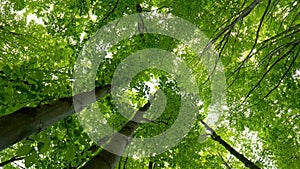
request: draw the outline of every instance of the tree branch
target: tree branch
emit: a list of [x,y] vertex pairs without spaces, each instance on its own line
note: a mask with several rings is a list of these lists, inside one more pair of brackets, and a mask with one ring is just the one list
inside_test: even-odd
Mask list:
[[231,168],[228,163],[227,163],[219,152],[218,153],[219,157],[222,159],[223,163],[227,169],[231,169]]
[[270,67],[263,75],[260,79],[248,93],[243,101],[240,105],[243,105],[246,101],[247,99],[250,95],[260,84],[266,76],[277,63],[278,63],[284,58],[289,55],[298,44],[300,42],[296,42],[298,43],[295,43],[291,49],[275,61]]
[[207,130],[211,132],[211,138],[216,141],[220,144],[225,148],[233,155],[243,163],[244,163],[245,166],[251,169],[260,169],[259,167],[254,164],[254,163],[249,160],[242,154],[241,154],[238,152],[226,142],[210,127],[202,120],[199,121],[204,125]]
[[268,0],[268,4],[261,18],[258,28],[256,32],[256,35],[254,43],[249,53],[248,54],[238,67],[231,75],[231,76],[244,65],[246,61],[248,61],[251,57],[252,55],[253,57],[252,53],[254,50],[257,44],[259,36],[259,33],[261,29],[264,19],[269,9],[271,2],[271,0]]
[[24,159],[24,157],[12,157],[11,159],[4,161],[0,163],[0,167],[4,167],[3,166],[13,162],[18,161]]
[[232,23],[228,25],[224,28],[210,41],[209,45],[206,46],[206,49],[210,47],[210,45],[214,43],[221,35],[230,30],[237,24],[237,22],[245,17],[250,14],[251,11],[261,2],[263,1],[261,0],[255,0],[255,1],[243,10],[239,16],[235,18],[233,22],[230,22]]

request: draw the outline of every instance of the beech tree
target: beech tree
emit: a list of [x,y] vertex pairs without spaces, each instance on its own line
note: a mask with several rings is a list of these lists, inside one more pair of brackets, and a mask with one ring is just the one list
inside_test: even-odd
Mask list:
[[20,109],[15,112],[5,116],[0,116],[1,142],[1,150],[7,147],[12,145],[17,142],[39,132],[45,128],[50,126],[55,123],[75,113],[75,110],[73,104],[73,99],[78,99],[82,100],[82,108],[90,104],[95,102],[91,96],[94,94],[96,95],[96,100],[106,95],[110,91],[110,86],[105,86],[103,87],[99,87],[94,90],[83,93],[70,97],[62,98],[52,103],[41,106],[33,107],[24,107]]
[[[168,1],[158,0],[146,1],[142,0],[126,1],[113,0],[105,1],[92,0],[78,1],[74,0],[60,1],[5,0],[0,2],[0,87],[0,167],[9,168],[104,168],[107,163],[109,168],[276,168],[300,168],[299,96],[300,74],[299,64],[300,40],[299,2],[295,0],[278,1],[264,0],[240,1],[190,1],[176,0]],[[153,90],[161,90],[164,94],[166,102],[164,107],[157,107],[150,100],[152,112],[163,112],[153,119],[141,123],[132,120],[137,117],[124,115],[120,110],[110,89],[115,74],[132,54],[150,48],[156,48],[171,52],[191,70],[197,82],[198,96],[188,96],[192,100],[199,97],[192,108],[198,112],[193,123],[191,129],[178,144],[164,152],[147,157],[141,157],[143,152],[137,152],[137,156],[118,155],[108,151],[105,147],[121,142],[115,146],[125,152],[130,148],[130,140],[124,141],[116,134],[107,136],[99,131],[91,134],[88,129],[96,123],[83,124],[80,116],[74,112],[86,113],[89,107],[98,107],[106,122],[100,125],[107,125],[122,134],[141,139],[156,137],[173,126],[179,116],[184,92],[180,91],[181,87],[178,81],[167,72],[155,69],[147,69],[134,76],[124,93],[131,100],[120,100],[140,115],[151,116],[147,114],[149,106],[147,96],[153,94]],[[223,64],[226,81],[226,104],[219,113],[221,115],[216,123],[210,124],[210,112],[219,112],[212,105],[212,76],[203,61],[184,44],[177,39],[161,34],[153,34],[143,18],[145,12],[155,14],[170,14],[186,20],[196,26],[209,40],[205,45],[203,51],[212,50],[217,54],[217,64]],[[71,85],[79,78],[73,75],[79,70],[76,62],[83,54],[84,48],[99,29],[104,28],[113,21],[118,22],[122,17],[137,13],[140,19],[132,29],[136,30],[136,35],[122,40],[107,50],[105,59],[95,68],[97,73],[83,75],[83,79],[93,77],[94,81],[86,80],[86,84],[93,84],[97,88],[88,88],[77,95]],[[83,69],[79,72],[88,72],[95,61],[82,60]],[[74,100],[78,95],[80,99],[79,109],[74,108]],[[93,135],[102,138],[95,141]],[[184,110],[187,114],[193,110]],[[216,66],[213,71],[219,71]],[[128,125],[134,126],[129,130]]]

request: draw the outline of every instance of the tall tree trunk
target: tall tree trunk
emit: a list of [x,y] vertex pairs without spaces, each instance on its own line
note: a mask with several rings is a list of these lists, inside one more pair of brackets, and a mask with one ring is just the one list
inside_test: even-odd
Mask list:
[[245,164],[245,166],[251,169],[260,169],[259,167],[255,165],[252,161],[248,160],[243,154],[241,154],[238,152],[226,142],[218,135],[217,136],[216,132],[203,121],[201,119],[201,122],[205,127],[207,130],[211,132],[211,138],[219,143],[225,148],[233,155],[243,163]]
[[[144,120],[143,116],[146,112],[150,106],[150,102],[149,102],[141,108],[136,113],[132,120],[128,122],[122,127],[120,131],[113,136],[112,137],[110,141],[105,145],[106,149],[102,149],[100,152],[84,165],[81,169],[114,169],[116,165],[119,161],[121,156],[119,155],[118,154],[123,154],[123,153],[130,141],[132,140],[127,137],[131,137],[136,129],[137,129],[139,125],[141,120]],[[113,149],[112,151],[112,152],[106,150],[107,149]],[[117,154],[111,153],[113,152],[117,152],[119,153]],[[123,136],[128,136],[126,137]]]
[[[110,85],[105,85],[107,86],[97,87],[93,90],[75,95],[70,97],[61,98],[51,103],[40,106],[34,107],[24,107],[10,114],[0,117],[0,151],[29,136],[37,133],[43,129],[71,115],[75,112],[73,102],[75,98],[76,104],[80,104],[79,108],[83,108],[99,99],[109,93],[111,88]],[[94,96],[94,93],[96,97],[96,100]]]

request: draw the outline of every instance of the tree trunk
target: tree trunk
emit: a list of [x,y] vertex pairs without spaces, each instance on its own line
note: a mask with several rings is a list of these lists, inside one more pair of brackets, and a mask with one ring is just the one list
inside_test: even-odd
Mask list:
[[218,135],[216,133],[213,129],[208,126],[205,122],[201,120],[201,122],[205,127],[205,128],[211,132],[211,138],[216,141],[220,144],[225,148],[233,155],[243,163],[245,164],[245,166],[251,169],[260,169],[259,167],[255,165],[252,161],[248,160],[243,154],[241,154],[238,152],[226,142]]
[[80,104],[79,108],[83,108],[88,105],[92,103],[109,93],[111,88],[110,85],[105,85],[107,86],[97,87],[93,90],[75,95],[70,97],[61,98],[51,103],[40,106],[34,107],[24,107],[10,114],[0,117],[0,151],[12,145],[17,142],[26,138],[31,135],[35,134],[47,127],[75,113],[73,102],[73,98],[76,102],[76,104]]
[[[119,161],[121,156],[119,155],[118,154],[123,154],[124,151],[129,143],[130,143],[131,139],[130,139],[134,132],[138,127],[140,123],[139,122],[139,121],[144,120],[143,116],[146,112],[150,106],[150,102],[149,102],[141,108],[137,112],[131,121],[128,122],[122,127],[120,131],[113,136],[107,145],[105,145],[105,149],[103,149],[95,156],[82,167],[81,169],[114,169],[116,165]],[[106,149],[112,149],[111,150],[113,151],[107,151]],[[117,152],[119,153],[117,154],[111,153],[113,152]]]

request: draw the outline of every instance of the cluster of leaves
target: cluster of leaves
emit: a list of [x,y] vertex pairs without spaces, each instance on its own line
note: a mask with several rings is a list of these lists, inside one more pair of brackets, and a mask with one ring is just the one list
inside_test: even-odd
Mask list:
[[[141,4],[143,11],[150,11],[157,7],[156,12],[171,13],[189,21],[198,27],[209,37],[217,50],[227,76],[227,102],[229,109],[225,112],[217,129],[221,136],[257,164],[266,168],[300,168],[299,109],[299,77],[300,31],[299,2],[291,0],[281,1],[267,1],[255,0],[251,2],[236,0],[228,2],[218,1],[149,0],[125,1],[113,0],[105,1],[91,0],[45,1],[41,2],[29,0],[5,0],[0,2],[0,88],[0,117],[25,106],[37,106],[71,94],[72,75],[76,59],[84,43],[101,27],[107,23],[122,16],[136,13],[136,4]],[[4,168],[17,168],[23,165],[28,168],[68,168],[79,167],[97,151],[97,147],[83,131],[76,116],[72,116],[1,152],[0,162],[13,161]],[[223,168],[229,165],[233,168],[242,168],[243,164],[239,162],[221,146],[212,140],[201,143],[198,138],[203,132],[198,118],[193,129],[177,146],[162,154],[153,157],[138,159],[122,157],[119,164],[128,168],[144,168],[152,163],[156,168]],[[178,113],[180,98],[177,92],[178,86],[168,74],[162,71],[149,69],[136,76],[130,84],[130,88],[136,91],[131,93],[132,102],[142,106],[150,89],[143,83],[151,79],[150,74],[159,81],[159,86],[168,97],[164,113],[152,123],[143,124],[136,132],[135,137],[151,137],[168,129],[176,119]],[[120,63],[129,55],[139,50],[150,48],[158,48],[171,51],[179,46],[180,42],[162,35],[146,34],[142,37],[136,36],[123,40],[109,50],[114,58],[108,58],[100,64],[95,81],[96,86],[111,83],[114,72]],[[180,56],[196,74],[200,95],[205,102],[202,116],[209,111],[211,89],[209,83],[205,83],[209,76],[201,63],[194,53],[186,53]],[[122,116],[113,103],[111,96],[107,96],[96,104],[108,117],[108,124],[118,130],[128,120]]]

